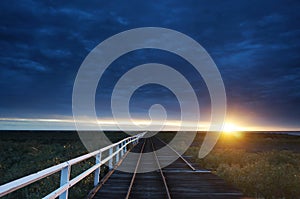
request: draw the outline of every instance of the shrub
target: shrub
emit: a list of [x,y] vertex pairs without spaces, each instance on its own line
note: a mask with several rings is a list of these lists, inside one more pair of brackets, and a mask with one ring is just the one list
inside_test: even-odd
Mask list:
[[300,155],[289,151],[276,151],[255,153],[251,153],[240,150],[216,150],[200,161],[199,161],[204,167],[212,169],[214,173],[218,175],[241,190],[247,195],[254,197],[262,197],[267,199],[276,198],[299,198],[300,194]]

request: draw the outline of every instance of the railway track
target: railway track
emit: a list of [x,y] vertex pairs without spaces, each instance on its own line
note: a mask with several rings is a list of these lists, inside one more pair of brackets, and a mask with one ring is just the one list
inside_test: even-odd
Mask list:
[[[161,168],[159,160],[155,151],[155,148],[153,143],[152,138],[149,138],[144,140],[143,145],[141,149],[139,158],[137,162],[136,168],[131,180],[130,186],[129,186],[127,194],[125,198],[127,199],[132,198],[143,198],[143,196],[145,192],[149,192],[149,188],[154,190],[150,192],[153,194],[151,197],[156,196],[154,197],[166,198],[171,199],[171,198],[168,186],[163,172]],[[149,165],[153,166],[154,165],[150,163],[155,163],[155,165],[159,169],[156,171],[145,173],[137,173],[139,168],[143,166],[144,165]],[[143,156],[144,158],[146,157],[141,154],[146,153],[150,153],[148,152],[153,152],[153,157],[151,158],[147,157],[147,159],[143,160]],[[144,184],[148,184],[145,187]]]
[[[94,196],[95,199],[100,198],[123,198],[127,199],[132,198],[155,198],[163,199],[180,198],[218,198],[223,199],[228,198],[232,199],[237,198],[242,198],[242,193],[229,186],[222,180],[208,171],[198,168],[189,161],[188,157],[181,156],[177,151],[172,148],[166,143],[154,136],[154,137],[142,139],[138,145],[133,148],[132,152],[139,153],[138,158],[134,161],[129,162],[134,169],[134,173],[128,173],[116,170],[105,181]],[[172,154],[165,155],[157,154],[156,150],[164,146],[168,146],[172,152]],[[172,156],[176,156],[177,160],[163,169],[161,165]],[[143,172],[149,167],[157,169],[155,171],[147,172]]]

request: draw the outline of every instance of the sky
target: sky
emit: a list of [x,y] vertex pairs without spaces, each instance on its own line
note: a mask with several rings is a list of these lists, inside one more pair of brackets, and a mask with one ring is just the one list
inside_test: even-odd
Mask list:
[[[238,0],[218,1],[167,0],[163,1],[31,1],[12,1],[0,1],[0,41],[1,45],[0,58],[0,129],[74,129],[72,113],[72,94],[75,78],[81,64],[90,51],[107,38],[126,30],[143,27],[163,27],[181,32],[192,38],[204,47],[216,64],[224,81],[227,98],[227,121],[251,130],[300,130],[300,11],[300,2],[296,0],[264,0],[242,1]],[[210,118],[210,99],[205,83],[185,60],[169,52],[153,49],[134,51],[120,57],[111,64],[100,81],[95,98],[97,115],[109,130],[113,126],[110,99],[115,84],[125,72],[138,65],[151,62],[160,63],[171,66],[187,77],[197,96],[202,119],[201,124],[206,125]],[[155,84],[139,87],[130,100],[130,110],[134,119],[142,124],[147,123],[149,107],[158,103],[165,107],[171,125],[177,126],[180,119],[180,106],[171,90]]]

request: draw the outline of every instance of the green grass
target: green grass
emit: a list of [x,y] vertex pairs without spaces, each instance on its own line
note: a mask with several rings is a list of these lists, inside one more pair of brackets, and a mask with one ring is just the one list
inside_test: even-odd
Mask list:
[[[0,132],[0,148],[1,152],[0,159],[0,184],[4,184],[11,181],[30,174],[79,156],[88,153],[88,152],[82,144],[76,132],[16,132]],[[24,198],[33,199],[42,197],[53,191],[59,187],[60,173],[57,173],[3,197],[7,199]],[[93,187],[93,173],[70,189],[69,198],[84,198]],[[95,163],[95,158],[91,158],[73,166],[71,172],[71,179],[85,170]],[[125,137],[125,134],[118,132],[111,132],[107,134],[111,141],[115,142]],[[107,172],[107,168],[104,165],[101,169],[102,176]]]
[[[300,141],[299,137],[262,134],[263,135],[255,134],[247,134],[240,138],[230,137],[221,137],[219,141],[212,152],[203,159],[198,159],[197,156],[200,144],[202,139],[200,138],[196,139],[194,146],[189,149],[188,154],[193,155],[196,161],[203,167],[211,170],[226,181],[239,189],[248,196],[256,198],[264,198],[269,199],[278,198],[293,199],[300,198],[300,158],[299,147]],[[287,150],[289,145],[291,150]]]
[[248,152],[241,150],[215,150],[204,159],[202,160],[198,160],[201,165],[205,168],[209,168],[216,174],[243,191],[246,195],[254,197],[273,198],[299,198],[300,194],[300,154],[295,153],[288,151],[275,151],[252,153],[254,152]]

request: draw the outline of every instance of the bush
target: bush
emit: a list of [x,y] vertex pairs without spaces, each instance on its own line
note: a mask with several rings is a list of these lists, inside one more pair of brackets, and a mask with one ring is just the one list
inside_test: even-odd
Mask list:
[[[26,140],[25,142],[5,141],[0,141],[1,150],[0,163],[1,161],[0,170],[0,184],[3,184],[38,171],[60,163],[80,155],[87,153],[86,149],[79,142],[67,143],[60,143],[42,144],[34,140]],[[3,197],[8,199],[12,198],[28,198],[32,199],[36,198],[40,198],[59,188],[60,174],[59,172],[48,177]],[[71,188],[70,195],[71,198],[82,198],[87,195],[93,184],[93,176],[92,174],[77,185]],[[72,166],[71,177],[77,175],[85,170],[94,163],[94,158],[83,162],[77,165]]]
[[278,198],[300,198],[300,155],[289,151],[276,151],[255,153],[251,153],[240,150],[216,150],[200,161],[199,161],[202,166],[212,169],[214,173],[218,175],[241,190],[247,195],[258,198],[262,197],[267,199]]

